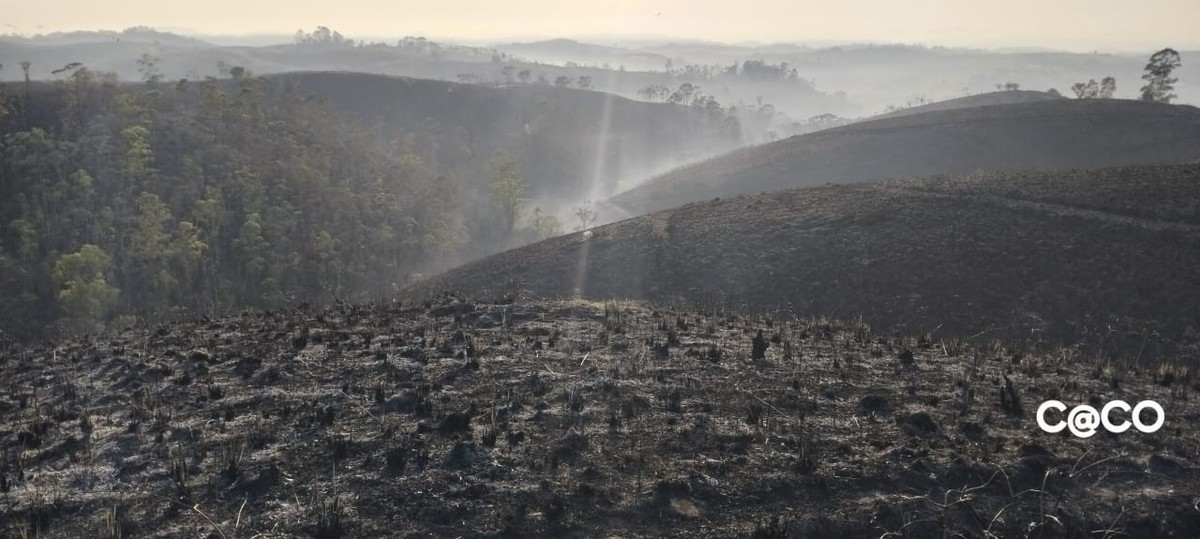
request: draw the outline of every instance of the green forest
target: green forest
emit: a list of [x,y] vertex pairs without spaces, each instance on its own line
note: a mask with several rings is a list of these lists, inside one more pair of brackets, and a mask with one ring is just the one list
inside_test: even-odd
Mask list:
[[[530,194],[544,186],[523,176],[527,155],[549,153],[525,143],[474,149],[462,129],[404,129],[335,112],[325,101],[298,93],[269,90],[270,81],[235,69],[229,79],[165,82],[149,59],[144,64],[144,82],[130,83],[74,65],[59,81],[7,84],[0,93],[0,335],[23,341],[163,320],[301,303],[387,298],[415,274],[562,232],[565,224],[529,204]],[[540,134],[542,140],[564,140],[553,131]]]

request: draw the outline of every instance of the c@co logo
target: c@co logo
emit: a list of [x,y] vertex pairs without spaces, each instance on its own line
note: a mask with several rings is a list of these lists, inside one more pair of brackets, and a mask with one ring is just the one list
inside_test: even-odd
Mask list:
[[[1044,432],[1057,433],[1068,428],[1071,433],[1080,438],[1088,438],[1095,434],[1100,426],[1113,433],[1121,433],[1126,431],[1132,426],[1142,433],[1152,433],[1158,431],[1165,423],[1165,414],[1163,409],[1156,401],[1145,400],[1132,407],[1124,401],[1120,400],[1111,401],[1100,410],[1088,405],[1078,405],[1067,414],[1066,419],[1050,425],[1046,419],[1047,410],[1054,409],[1062,413],[1068,407],[1060,401],[1050,399],[1039,406],[1036,417],[1038,425]],[[1154,410],[1156,417],[1155,421],[1148,425],[1141,421],[1140,413],[1147,409]],[[1109,415],[1115,408],[1130,414],[1130,421],[1119,419],[1114,422]]]

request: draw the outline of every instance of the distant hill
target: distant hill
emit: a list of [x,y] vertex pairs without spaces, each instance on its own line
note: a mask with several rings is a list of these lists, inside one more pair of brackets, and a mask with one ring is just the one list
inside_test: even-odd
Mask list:
[[[661,84],[673,90],[686,83],[698,86],[726,107],[736,107],[744,113],[763,103],[779,114],[775,133],[784,136],[798,132],[787,129],[789,123],[824,114],[861,118],[906,103],[944,99],[990,91],[998,85],[1012,83],[1029,90],[1055,89],[1067,94],[1072,84],[1113,75],[1118,82],[1117,97],[1136,98],[1141,74],[1149,54],[1086,54],[1062,52],[1022,52],[901,45],[851,45],[816,47],[782,44],[758,46],[701,42],[648,44],[631,40],[588,38],[515,43],[466,45],[417,37],[346,36],[338,43],[296,44],[293,36],[209,36],[198,39],[140,27],[121,32],[101,31],[52,34],[31,38],[9,35],[0,37],[0,80],[18,81],[23,78],[18,62],[30,60],[34,79],[52,79],[51,70],[78,61],[95,71],[115,72],[122,80],[140,80],[137,60],[143,53],[159,58],[158,68],[167,80],[196,79],[219,75],[218,65],[240,66],[255,74],[301,71],[349,71],[498,85],[511,84],[552,85],[560,76],[576,87],[581,76],[589,78],[591,88],[638,99],[642,90]],[[796,69],[797,79],[788,84],[713,75],[716,71],[750,60]],[[1196,51],[1180,51],[1185,61],[1177,72],[1179,103],[1200,104],[1200,64],[1188,61]],[[765,131],[756,140],[770,140]]]
[[860,316],[878,330],[932,331],[945,335],[1001,337],[1018,340],[1081,343],[1136,354],[1166,353],[1158,344],[1198,340],[1200,290],[1194,284],[1200,262],[1200,164],[1026,173],[989,173],[789,190],[694,204],[599,227],[590,240],[574,233],[487,258],[432,278],[405,291],[412,300],[447,289],[487,298],[522,293],[535,297],[640,298],[713,307],[728,307],[806,315]]
[[[1060,169],[1185,163],[1200,160],[1200,109],[1189,106],[1167,105],[1121,100],[1033,99],[1023,102],[964,108],[942,105],[922,111],[870,120],[748,148],[672,171],[612,198],[610,202],[629,216],[706,199],[796,187],[987,170]],[[967,100],[995,99],[985,95]]]
[[88,44],[101,44],[113,42],[126,42],[156,44],[194,48],[199,47],[204,48],[217,46],[212,43],[199,39],[168,32],[159,31],[148,27],[131,27],[119,32],[110,30],[56,32],[25,37],[21,36],[0,36],[0,40],[44,46],[54,46]]
[[[529,196],[572,199],[609,194],[620,179],[641,177],[738,146],[738,136],[722,131],[721,123],[696,110],[672,105],[641,102],[598,92],[551,87],[514,86],[505,88],[355,73],[286,73],[268,77],[274,90],[320,98],[365,125],[376,125],[392,136],[408,133],[445,140],[442,153],[464,152],[485,158],[501,150],[521,154],[521,170],[529,185]],[[490,170],[475,170],[480,182],[490,182]]]
[[649,52],[581,42],[568,39],[554,39],[536,42],[500,44],[493,46],[498,50],[532,61],[562,64],[568,62],[595,65],[609,64],[614,68],[621,66],[633,70],[661,70],[669,57]]
[[1054,95],[1047,92],[1018,90],[1012,91],[1000,91],[961,97],[902,109],[876,116],[870,119],[891,118],[929,112],[951,110],[986,106],[1066,100],[1060,95]]

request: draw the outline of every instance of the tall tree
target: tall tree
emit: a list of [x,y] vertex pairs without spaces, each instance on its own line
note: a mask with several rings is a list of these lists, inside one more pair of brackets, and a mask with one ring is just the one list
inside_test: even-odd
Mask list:
[[134,214],[130,223],[128,245],[124,250],[127,254],[124,287],[146,314],[154,314],[167,308],[169,295],[176,285],[175,273],[171,271],[170,240],[166,227],[173,221],[170,210],[157,195],[143,191],[134,201]]
[[516,162],[510,158],[504,158],[496,168],[492,185],[493,202],[501,211],[506,223],[510,236],[514,231],[521,212],[527,201],[524,197],[525,185],[518,172]]
[[1163,103],[1168,103],[1177,96],[1173,93],[1174,85],[1179,80],[1171,76],[1173,71],[1181,65],[1181,60],[1178,52],[1171,48],[1165,48],[1153,54],[1144,69],[1143,80],[1147,82],[1141,89],[1141,99],[1145,101]]
[[596,221],[598,216],[591,206],[591,202],[589,201],[584,204],[576,207],[574,210],[575,217],[579,220],[579,225],[574,229],[577,231],[585,230],[591,227]]
[[1106,99],[1110,99],[1113,98],[1116,90],[1116,81],[1114,77],[1108,76],[1101,80],[1099,87],[1098,97]]
[[57,297],[65,313],[63,324],[70,332],[91,332],[101,330],[119,295],[119,290],[108,283],[107,275],[111,270],[111,257],[102,249],[95,245],[88,244],[81,247],[77,252],[61,256],[54,265],[53,277],[58,289]]
[[1086,83],[1076,83],[1072,85],[1071,89],[1078,99],[1093,99],[1099,97],[1100,90],[1100,86],[1095,79],[1091,79]]

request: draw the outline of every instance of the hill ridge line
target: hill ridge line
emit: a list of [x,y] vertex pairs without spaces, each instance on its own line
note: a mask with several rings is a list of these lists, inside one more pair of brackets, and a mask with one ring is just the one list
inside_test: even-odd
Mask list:
[[941,192],[936,189],[896,185],[898,186],[886,186],[888,190],[911,193],[920,195],[963,200],[981,201],[1016,209],[1031,209],[1038,210],[1047,215],[1058,216],[1065,215],[1108,222],[1137,226],[1150,230],[1171,230],[1200,233],[1200,224],[1176,221],[1159,218],[1134,216],[1125,214],[1063,203],[987,194],[957,194]]

